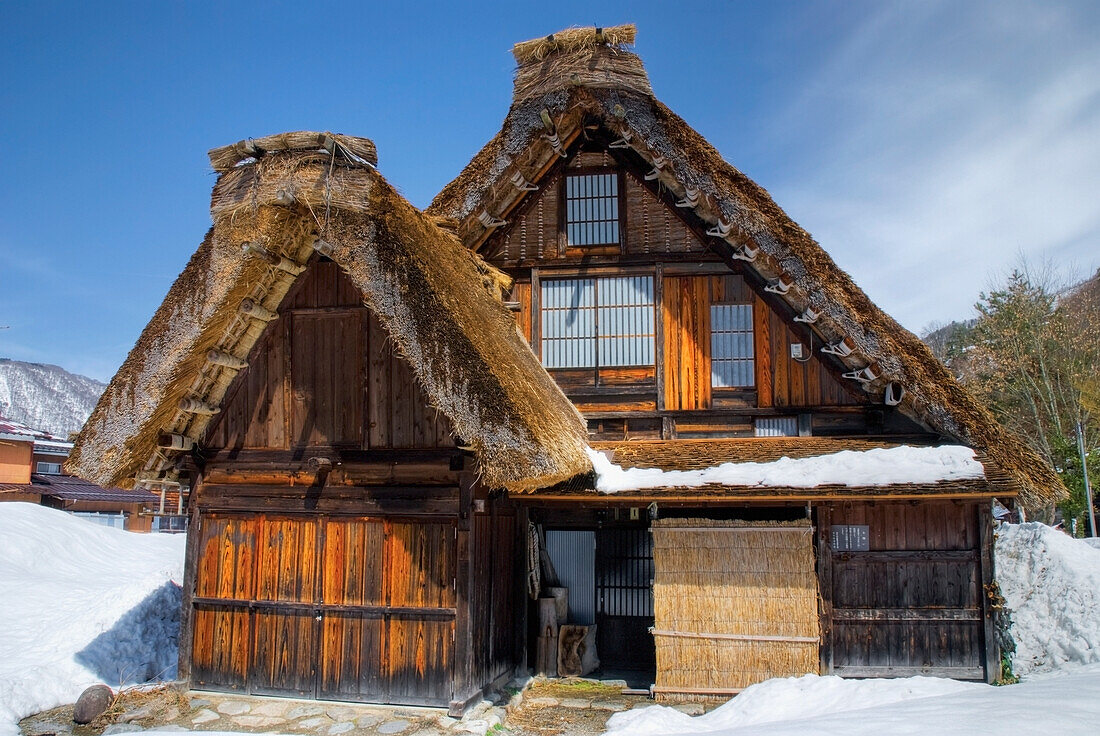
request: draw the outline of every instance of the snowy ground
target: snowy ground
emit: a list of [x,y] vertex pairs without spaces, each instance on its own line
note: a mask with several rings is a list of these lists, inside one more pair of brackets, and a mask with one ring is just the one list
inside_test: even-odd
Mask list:
[[21,717],[75,700],[85,687],[102,681],[113,686],[175,676],[180,596],[185,538],[181,535],[143,535],[103,527],[56,510],[25,503],[0,503],[0,644],[0,736],[18,733],[17,722]]
[[700,733],[718,736],[798,736],[814,735],[861,736],[904,735],[971,736],[975,734],[1038,735],[1096,734],[1100,726],[1100,665],[1091,665],[1061,676],[1038,679],[1011,686],[999,687],[924,678],[864,681],[814,676],[773,680],[751,687],[730,702],[705,715],[691,718],[671,708],[659,706],[612,715],[607,736],[693,736]]

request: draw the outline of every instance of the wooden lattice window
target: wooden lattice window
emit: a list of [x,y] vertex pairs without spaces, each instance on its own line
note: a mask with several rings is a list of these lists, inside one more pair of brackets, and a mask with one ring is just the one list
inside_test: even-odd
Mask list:
[[568,246],[620,245],[619,190],[619,174],[613,173],[588,173],[567,175],[565,182],[566,207],[565,224]]
[[654,276],[625,276],[608,278],[560,279],[543,281],[541,287],[541,311],[542,359],[546,368],[591,368],[645,366],[654,365],[655,351]]
[[711,329],[711,388],[752,388],[755,384],[755,374],[753,320],[753,306],[749,304],[714,304],[710,306]]

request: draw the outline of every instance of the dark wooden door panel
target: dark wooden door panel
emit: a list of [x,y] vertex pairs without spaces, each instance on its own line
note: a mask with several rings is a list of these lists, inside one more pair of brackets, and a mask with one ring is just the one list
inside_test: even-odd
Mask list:
[[273,607],[267,610],[260,609],[254,612],[254,648],[249,676],[251,693],[263,694],[307,696],[314,696],[314,665],[315,653],[314,644],[315,616],[312,610],[292,611]]
[[381,614],[329,612],[324,615],[321,635],[319,698],[368,702],[387,702],[386,681],[382,667],[384,659],[384,643],[383,618]]
[[236,691],[246,690],[249,656],[250,630],[249,612],[246,606],[234,607],[197,604],[193,610],[192,679],[196,687]]
[[389,620],[387,633],[389,654],[388,687],[388,702],[407,704],[439,704],[449,702],[452,692],[454,618],[446,616],[436,619],[420,616],[392,615]]
[[857,504],[832,510],[830,524],[867,525],[869,549],[861,551],[826,551],[830,556],[827,575],[831,598],[828,669],[834,674],[857,677],[925,674],[970,679],[983,679],[985,658],[982,605],[981,563],[975,506],[944,502],[920,504]]

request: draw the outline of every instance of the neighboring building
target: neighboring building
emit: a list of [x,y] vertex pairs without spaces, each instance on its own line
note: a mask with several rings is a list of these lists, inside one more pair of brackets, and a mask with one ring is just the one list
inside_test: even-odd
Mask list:
[[65,474],[63,467],[73,444],[11,420],[0,418],[0,501],[25,501],[59,509],[104,525],[140,532],[152,531],[153,519],[149,514],[157,498],[146,491],[105,488],[77,477]]
[[[653,96],[641,60],[621,47],[633,41],[633,28],[577,29],[517,46],[516,95],[503,128],[423,214],[407,203],[377,174],[369,140],[295,132],[214,149],[213,227],[116,376],[80,436],[72,465],[99,482],[189,487],[190,528],[180,670],[194,687],[375,702],[449,705],[454,713],[537,658],[540,634],[534,595],[549,587],[541,551],[568,590],[571,623],[594,625],[604,669],[626,672],[664,697],[723,697],[765,677],[811,671],[852,676],[941,675],[993,681],[1001,664],[992,626],[991,501],[1039,503],[1063,492],[1055,474],[963,390],[918,340],[877,308],[774,202]],[[617,478],[605,457],[624,467],[689,473],[619,477],[619,492],[596,491]]]

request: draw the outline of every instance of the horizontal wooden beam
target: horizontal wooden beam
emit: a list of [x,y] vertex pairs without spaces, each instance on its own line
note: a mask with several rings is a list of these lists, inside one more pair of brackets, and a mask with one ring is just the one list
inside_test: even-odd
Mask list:
[[830,674],[848,678],[894,678],[920,676],[942,677],[963,680],[984,679],[984,670],[980,667],[948,666],[924,667],[880,666],[834,666]]
[[847,551],[832,551],[834,557],[838,562],[854,563],[864,563],[898,561],[945,562],[977,562],[980,558],[981,551],[977,549],[967,550],[895,550]]
[[446,619],[455,617],[456,609],[452,607],[357,606],[329,604],[317,602],[287,601],[276,601],[194,596],[191,601],[194,606],[219,607],[265,611],[271,610],[282,612],[318,614],[333,613],[359,613],[366,617],[426,617]]
[[977,622],[982,620],[981,611],[977,608],[849,608],[833,607],[832,618],[834,622],[882,623],[902,621],[907,622]]

